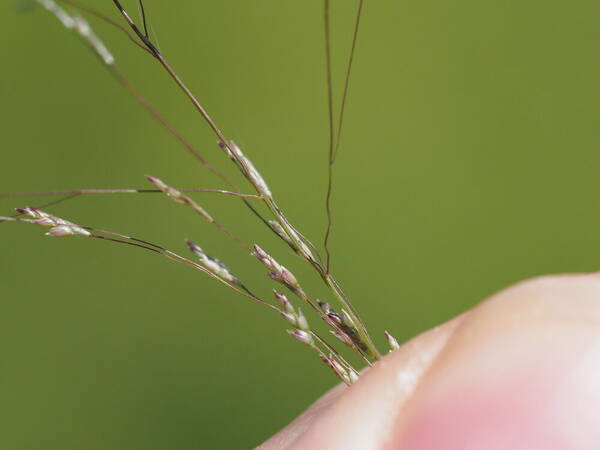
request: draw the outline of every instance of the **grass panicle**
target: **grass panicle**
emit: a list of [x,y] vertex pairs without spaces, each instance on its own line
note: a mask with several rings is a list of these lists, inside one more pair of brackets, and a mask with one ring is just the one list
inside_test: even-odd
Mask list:
[[[358,8],[337,123],[333,99],[330,9],[329,0],[324,0],[326,57],[329,127],[328,167],[329,173],[326,203],[328,225],[324,238],[325,262],[314,244],[293,225],[275,199],[275,194],[250,158],[236,143],[229,139],[170,64],[149,35],[144,4],[140,1],[142,24],[138,25],[118,0],[112,0],[125,25],[75,0],[34,0],[55,16],[65,28],[74,32],[99,59],[118,83],[126,89],[147,113],[205,168],[210,171],[224,183],[228,189],[178,189],[153,176],[146,176],[155,189],[87,189],[5,194],[0,197],[19,197],[29,195],[65,195],[62,201],[81,195],[105,194],[162,193],[175,202],[186,206],[247,250],[268,270],[268,276],[274,281],[287,288],[294,296],[293,300],[309,306],[328,326],[335,342],[353,350],[370,366],[381,356],[369,335],[366,325],[330,270],[331,256],[328,245],[332,224],[331,204],[332,182],[332,168],[339,150],[350,77],[364,1],[359,0]],[[56,237],[78,236],[97,239],[145,249],[178,263],[200,271],[223,284],[239,294],[276,312],[293,328],[287,331],[294,339],[317,352],[321,360],[346,384],[351,384],[358,379],[359,373],[334,347],[312,329],[306,316],[284,293],[274,290],[275,302],[267,301],[257,296],[220,260],[209,255],[198,245],[187,239],[186,245],[198,261],[191,260],[150,242],[97,228],[82,226],[32,207],[17,209],[17,216],[0,218],[0,222],[25,222],[50,228],[47,234]],[[115,57],[79,12],[108,23],[126,35],[128,39],[158,63],[193,106],[217,138],[217,143],[225,155],[238,169],[242,177],[255,193],[247,193],[217,169],[182,136],[138,91],[119,69]],[[235,197],[251,210],[266,227],[287,244],[300,259],[309,264],[329,289],[336,307],[308,296],[294,274],[258,245],[249,246],[243,242],[195,200],[190,197],[189,193],[214,193]],[[389,347],[393,349],[398,347],[397,342],[386,332]],[[253,203],[261,203],[269,215],[263,216]]]

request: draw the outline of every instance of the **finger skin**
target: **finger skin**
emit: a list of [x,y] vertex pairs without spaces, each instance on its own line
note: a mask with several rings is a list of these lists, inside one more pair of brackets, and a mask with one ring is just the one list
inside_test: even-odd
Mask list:
[[261,449],[462,450],[584,450],[600,448],[600,275],[562,275],[529,280],[504,290],[462,315],[413,339],[386,357],[350,388],[339,387],[329,393],[295,421],[263,445]]

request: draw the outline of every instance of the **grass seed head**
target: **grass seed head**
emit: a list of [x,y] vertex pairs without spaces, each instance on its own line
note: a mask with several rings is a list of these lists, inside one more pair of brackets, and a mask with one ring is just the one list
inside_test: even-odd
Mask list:
[[293,306],[286,296],[278,291],[274,290],[273,292],[275,297],[279,302],[286,312],[293,314],[295,314],[295,310]]
[[84,228],[71,222],[45,212],[37,208],[31,207],[27,207],[23,208],[17,208],[16,211],[21,214],[26,215],[33,219],[27,220],[33,224],[50,228],[47,235],[55,237],[80,236],[88,237],[92,234]]
[[317,303],[321,310],[324,314],[327,314],[332,311],[331,305],[325,302],[323,302],[319,300],[317,300]]
[[293,247],[294,245],[288,234],[277,220],[270,219],[268,222],[269,225],[272,229],[276,233],[289,245]]
[[387,340],[389,346],[391,350],[390,351],[396,350],[400,348],[400,344],[398,342],[389,332],[385,331],[384,333]]
[[351,383],[355,383],[359,378],[359,374],[354,370],[350,369],[347,371],[349,379]]
[[187,239],[186,243],[190,251],[196,255],[201,265],[211,272],[227,282],[238,286],[242,286],[241,282],[230,270],[224,263],[217,259],[211,257],[204,252],[203,249],[193,242]]
[[333,336],[334,336],[343,343],[347,346],[353,348],[355,346],[352,340],[347,334],[342,331],[336,330],[330,330]]
[[281,265],[258,245],[254,245],[252,255],[256,257],[261,263],[271,271],[268,276],[274,280],[283,284],[291,290],[301,290],[300,286],[294,275],[283,266]]
[[45,235],[56,237],[64,237],[75,236],[79,235],[80,236],[88,237],[92,234],[90,232],[78,226],[68,225],[59,225],[51,228]]
[[288,333],[295,339],[299,342],[312,348],[314,348],[315,347],[314,340],[311,334],[305,331],[297,329],[293,329],[295,330],[287,330]]
[[158,189],[166,194],[169,198],[178,203],[190,207],[210,223],[214,223],[215,221],[213,217],[203,208],[188,196],[176,189],[166,184],[161,180],[153,176],[147,176],[146,178]]
[[300,309],[298,309],[296,317],[297,317],[297,327],[302,330],[308,331],[310,328],[308,322],[306,318]]
[[295,314],[287,312],[288,311],[280,311],[281,315],[292,325],[297,328],[298,328],[297,321],[297,317]]
[[250,160],[243,153],[234,141],[230,141],[226,144],[220,141],[218,144],[228,155],[246,177],[263,197],[267,198],[271,198],[272,194],[266,182]]
[[342,309],[341,312],[341,318],[344,325],[349,328],[355,329],[356,325],[351,317],[346,311]]

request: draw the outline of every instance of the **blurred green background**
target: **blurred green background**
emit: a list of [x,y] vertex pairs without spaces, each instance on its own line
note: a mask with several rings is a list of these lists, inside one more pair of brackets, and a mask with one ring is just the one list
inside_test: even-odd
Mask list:
[[[524,278],[549,273],[600,269],[599,132],[600,99],[598,50],[600,3],[589,0],[460,1],[367,2],[350,97],[342,151],[336,170],[334,202],[333,268],[381,345],[384,328],[404,340],[463,311],[494,291]],[[13,450],[86,449],[229,449],[254,447],[291,420],[337,381],[311,352],[289,340],[284,321],[197,273],[140,250],[79,239],[49,239],[36,227],[2,223],[0,329],[0,448]],[[325,223],[323,205],[327,135],[321,2],[260,0],[177,2],[147,0],[146,5],[160,48],[224,129],[255,161],[293,222],[317,243],[321,241]],[[12,1],[0,5],[1,192],[80,188],[148,187],[142,175],[153,174],[178,187],[222,187],[216,178],[200,167],[133,102],[81,43],[44,10],[18,13]],[[75,221],[137,236],[185,253],[182,238],[193,238],[212,254],[227,262],[254,290],[267,298],[272,285],[254,260],[189,211],[157,195],[79,197],[49,210]],[[238,176],[215,145],[215,138],[157,65],[108,25],[91,20],[135,85],[212,161],[232,176]],[[198,195],[196,199],[245,240],[260,243],[295,272],[311,295],[330,298],[313,273],[270,235],[235,199]],[[356,1],[333,1],[335,71],[338,90],[349,43]],[[13,207],[44,203],[48,198],[0,199],[0,214],[10,214]],[[86,1],[119,21],[110,0]],[[126,1],[131,12],[137,17],[135,2]]]

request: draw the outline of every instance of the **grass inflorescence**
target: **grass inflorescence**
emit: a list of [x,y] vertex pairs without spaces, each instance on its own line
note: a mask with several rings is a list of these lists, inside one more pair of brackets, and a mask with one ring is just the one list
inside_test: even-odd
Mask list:
[[[87,45],[113,77],[182,147],[194,156],[199,163],[223,181],[228,189],[180,189],[167,184],[156,176],[146,176],[154,189],[92,189],[4,194],[3,197],[17,197],[29,195],[63,195],[65,199],[81,195],[132,193],[162,193],[175,202],[183,205],[227,235],[231,241],[242,247],[267,269],[267,276],[274,284],[274,300],[266,300],[254,294],[241,275],[233,272],[230,265],[206,253],[199,244],[186,239],[186,246],[192,255],[188,258],[145,240],[98,228],[80,225],[53,215],[37,207],[18,208],[13,216],[0,218],[0,222],[28,223],[48,228],[47,234],[54,237],[76,237],[89,238],[141,248],[204,273],[241,295],[277,313],[289,327],[288,334],[296,341],[308,347],[346,384],[356,382],[360,372],[348,362],[336,346],[353,351],[367,364],[371,365],[381,357],[362,318],[331,272],[331,255],[328,244],[332,228],[331,202],[333,167],[340,146],[346,102],[364,1],[359,0],[340,109],[336,117],[333,99],[331,60],[329,0],[324,0],[326,75],[328,94],[329,128],[328,184],[326,206],[328,223],[323,246],[327,257],[322,258],[317,248],[288,218],[277,202],[274,193],[251,159],[236,143],[229,139],[170,64],[149,35],[144,4],[140,1],[141,23],[137,23],[118,0],[112,0],[121,17],[122,23],[74,0],[34,0]],[[254,192],[246,193],[233,181],[219,171],[199,152],[141,95],[119,68],[115,57],[80,12],[108,23],[116,28],[157,63],[171,78],[175,85],[192,104],[197,112],[216,136],[218,147],[238,170],[241,176]],[[331,292],[331,299],[326,302],[307,293],[293,272],[279,263],[276,257],[258,243],[244,241],[223,225],[197,201],[187,194],[199,193],[225,195],[236,197],[271,231],[286,244],[299,258],[312,267]],[[311,311],[328,326],[331,335],[326,339],[313,329],[300,305],[307,311]],[[397,341],[386,331],[386,337],[391,349],[399,348]],[[269,215],[259,212],[258,203],[262,203]],[[282,291],[290,292],[290,298]]]

